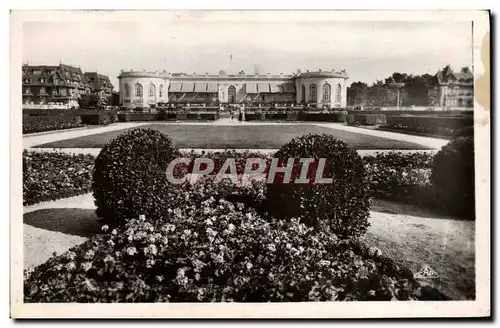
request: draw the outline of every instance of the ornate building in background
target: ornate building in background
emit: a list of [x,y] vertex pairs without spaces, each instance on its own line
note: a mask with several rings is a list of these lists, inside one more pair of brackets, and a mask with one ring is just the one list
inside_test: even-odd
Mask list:
[[300,103],[309,104],[314,104],[331,108],[346,108],[346,81],[348,77],[345,71],[324,71],[320,70],[312,72],[306,71],[293,74],[245,74],[242,70],[237,74],[228,74],[224,71],[220,71],[218,75],[199,74],[170,73],[166,72],[127,71],[122,71],[118,77],[119,81],[120,105],[131,109],[136,108],[147,108],[160,103],[218,104],[222,103],[231,104]]
[[434,85],[429,91],[429,96],[432,100],[432,105],[441,107],[446,109],[461,108],[472,108],[474,101],[474,81],[473,74],[468,67],[464,67],[458,72],[454,72],[449,65],[437,72],[437,73],[434,77]]
[[36,66],[24,64],[22,68],[22,99],[23,105],[35,105],[62,104],[69,108],[78,107],[78,100],[84,95],[95,93],[110,98],[112,93],[113,87],[108,77],[104,75],[96,73],[83,73],[79,67],[61,64],[57,66],[37,65]]

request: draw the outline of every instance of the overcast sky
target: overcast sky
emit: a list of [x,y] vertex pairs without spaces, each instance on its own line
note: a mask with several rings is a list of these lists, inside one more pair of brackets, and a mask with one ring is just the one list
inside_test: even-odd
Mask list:
[[[124,21],[27,22],[23,23],[23,63],[56,65],[61,61],[66,64],[80,66],[82,70],[95,71],[108,75],[117,89],[117,76],[121,69],[167,70],[171,72],[200,73],[218,73],[221,68],[229,72],[241,70],[253,74],[255,66],[263,73],[294,73],[298,68],[316,70],[346,69],[350,77],[349,82],[364,81],[370,84],[397,71],[411,74],[436,73],[438,69],[450,63],[455,70],[463,66],[472,66],[471,22],[359,22],[325,21],[249,21],[235,15],[231,21],[200,20]],[[229,60],[232,53],[232,66]]]

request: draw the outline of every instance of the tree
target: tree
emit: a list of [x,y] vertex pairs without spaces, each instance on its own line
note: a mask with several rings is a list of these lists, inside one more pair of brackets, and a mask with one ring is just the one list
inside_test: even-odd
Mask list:
[[368,98],[369,87],[366,83],[358,81],[359,82],[353,82],[349,88],[348,86],[347,93],[347,101],[350,105],[355,106],[363,106],[367,104]]
[[100,104],[101,100],[101,98],[98,94],[94,93],[89,93],[91,94],[85,94],[81,96],[78,100],[79,105],[81,108],[90,107],[96,107]]

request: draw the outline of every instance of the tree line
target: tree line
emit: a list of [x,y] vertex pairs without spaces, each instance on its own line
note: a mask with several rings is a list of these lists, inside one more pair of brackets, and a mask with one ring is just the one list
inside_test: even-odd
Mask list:
[[347,90],[347,101],[349,106],[367,106],[388,107],[397,105],[397,89],[400,87],[399,106],[429,106],[436,102],[429,90],[433,88],[435,77],[429,74],[415,75],[396,72],[383,80],[378,80],[370,86],[364,82],[353,82]]

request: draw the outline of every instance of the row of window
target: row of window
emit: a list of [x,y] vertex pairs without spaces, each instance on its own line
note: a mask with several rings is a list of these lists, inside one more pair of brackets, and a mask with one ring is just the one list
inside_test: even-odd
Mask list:
[[[325,102],[330,102],[331,96],[331,88],[330,84],[326,83],[323,86],[323,93],[322,100]],[[311,84],[309,87],[309,102],[316,102],[317,99],[317,95],[316,84]],[[341,98],[342,88],[340,84],[338,84],[336,90],[335,96],[335,100],[337,103],[341,103]],[[302,90],[302,102],[306,102],[306,87],[303,83],[301,90]]]
[[[137,83],[135,86],[135,95],[138,99],[143,97],[143,88],[141,84]],[[149,97],[155,97],[156,93],[156,87],[154,84],[150,84],[149,89]],[[126,82],[124,86],[125,90],[125,97],[128,98],[130,97],[130,91],[129,86]],[[159,92],[159,97],[163,97],[163,85],[160,85]]]
[[[329,102],[331,97],[331,86],[326,82],[323,86],[323,101]],[[316,97],[317,97],[315,84],[311,84],[309,87],[309,102],[316,102]],[[135,86],[135,96],[139,98],[143,97],[143,86],[138,82]],[[338,84],[336,90],[335,98],[337,103],[341,103],[341,94],[342,90],[340,84]],[[149,89],[149,97],[155,97],[156,93],[156,88],[154,84],[150,84]],[[232,85],[228,90],[228,97],[235,97],[236,91]],[[126,82],[125,86],[125,97],[128,98],[130,97],[130,90],[128,85]],[[302,85],[302,101],[305,102],[306,100],[305,85]],[[163,85],[160,85],[159,94],[159,98],[163,97]]]

